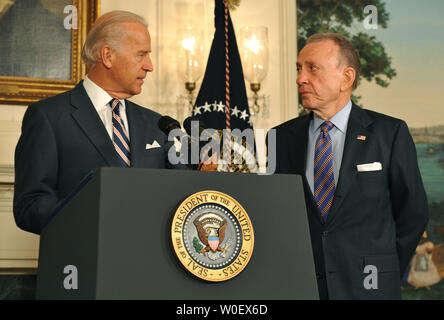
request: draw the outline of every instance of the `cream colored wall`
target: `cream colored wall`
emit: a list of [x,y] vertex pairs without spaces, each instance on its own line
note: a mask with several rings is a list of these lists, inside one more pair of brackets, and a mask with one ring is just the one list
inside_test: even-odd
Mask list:
[[[177,95],[186,93],[176,70],[176,54],[174,48],[176,41],[176,30],[187,23],[202,27],[205,37],[205,56],[208,56],[214,31],[213,25],[214,17],[214,0],[133,0],[129,1],[113,0],[101,0],[101,12],[105,13],[114,10],[126,10],[142,15],[147,19],[152,39],[152,56],[154,64],[154,72],[148,76],[141,94],[132,98],[136,103],[182,120],[189,115],[185,109],[177,107]],[[251,25],[264,25],[268,27],[269,45],[269,72],[262,85],[261,93],[269,96],[269,116],[253,119],[254,128],[267,130],[276,125],[295,116],[297,111],[296,64],[296,5],[294,0],[242,0],[239,8],[231,13],[236,33],[239,40],[240,28]],[[0,272],[15,272],[37,267],[38,247],[38,236],[22,231],[15,226],[12,211],[13,154],[20,134],[21,121],[27,106],[0,105]]]

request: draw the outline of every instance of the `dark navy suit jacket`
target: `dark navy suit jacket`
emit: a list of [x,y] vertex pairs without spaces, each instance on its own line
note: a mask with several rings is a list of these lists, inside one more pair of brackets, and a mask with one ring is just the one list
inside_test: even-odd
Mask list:
[[[14,214],[17,225],[28,232],[39,233],[55,207],[62,202],[88,173],[95,168],[109,166],[119,167],[120,163],[111,139],[84,88],[81,81],[74,89],[51,98],[40,101],[29,106],[23,119],[22,132],[15,151],[15,177]],[[157,122],[162,115],[137,105],[127,100],[126,109],[130,132],[131,166],[139,168],[171,168],[167,157],[168,151],[172,144],[158,127]],[[159,142],[160,148],[146,149],[146,144],[151,144],[155,141]]]
[[[312,114],[290,120],[276,127],[276,173],[299,174],[303,177],[305,197],[320,297],[334,299],[401,299],[400,280],[408,265],[428,221],[428,205],[417,162],[416,150],[407,126],[404,121],[374,112],[362,109],[353,104],[348,124],[341,168],[332,206],[326,222],[322,219],[305,176],[309,124]],[[377,271],[377,289],[365,289],[364,280],[371,273],[363,273],[366,265],[375,266]],[[379,162],[383,165],[380,171],[358,171],[356,165]]]

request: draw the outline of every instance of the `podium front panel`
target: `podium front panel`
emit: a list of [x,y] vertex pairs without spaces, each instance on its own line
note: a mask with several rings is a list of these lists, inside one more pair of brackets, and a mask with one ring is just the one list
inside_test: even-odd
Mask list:
[[[66,263],[74,264],[84,251],[89,260],[94,252],[96,269],[85,270],[93,283],[85,286],[87,293],[76,296],[88,297],[92,295],[98,299],[175,299],[179,300],[296,299],[318,299],[316,279],[301,177],[296,175],[281,175],[263,176],[252,174],[242,174],[172,170],[101,168],[93,178],[72,202],[82,203],[92,211],[99,210],[88,217],[83,214],[82,219],[93,225],[97,215],[97,243],[78,242],[79,246],[69,245],[77,251],[70,259],[66,256],[57,256],[57,250],[51,250],[56,259],[58,268]],[[254,249],[249,263],[239,275],[229,280],[215,283],[201,280],[190,274],[180,263],[174,252],[171,242],[171,225],[174,214],[182,201],[191,195],[205,190],[212,190],[225,193],[238,201],[249,215],[254,231]],[[42,235],[45,245],[54,247],[54,235],[70,226],[63,225],[64,217],[79,215],[78,210],[67,205],[57,217],[59,223],[50,223]],[[74,242],[87,236],[79,226],[72,238],[63,241]],[[76,298],[72,290],[58,290],[58,298]],[[87,186],[94,183],[100,189],[96,192]],[[79,267],[79,278],[85,275]],[[52,297],[50,292],[40,298]],[[45,274],[58,271],[54,270],[45,270]],[[90,199],[96,193],[100,199]],[[78,291],[85,289],[79,286]]]

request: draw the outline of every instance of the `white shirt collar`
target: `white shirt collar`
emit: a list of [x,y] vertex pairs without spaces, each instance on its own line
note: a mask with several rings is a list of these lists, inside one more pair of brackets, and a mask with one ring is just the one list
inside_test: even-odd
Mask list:
[[[83,85],[88,95],[97,111],[99,112],[109,107],[108,104],[113,98],[103,89],[95,83],[86,75],[83,82]],[[124,110],[125,106],[125,100],[120,98],[120,110]]]
[[[342,132],[345,133],[347,127],[348,119],[351,111],[352,103],[350,99],[347,104],[329,120],[332,124]],[[315,131],[320,127],[325,120],[322,119],[315,114],[313,114],[313,125],[314,123],[313,130]]]

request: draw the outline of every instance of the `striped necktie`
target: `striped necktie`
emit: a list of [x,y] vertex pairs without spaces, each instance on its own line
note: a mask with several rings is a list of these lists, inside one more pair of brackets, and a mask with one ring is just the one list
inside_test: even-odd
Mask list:
[[335,190],[335,185],[333,169],[333,161],[332,142],[328,132],[335,126],[329,121],[325,121],[321,126],[321,131],[316,143],[315,148],[314,171],[314,189],[315,191],[314,196],[324,221],[326,221],[329,211],[331,207]]
[[130,158],[131,160],[130,151],[130,145],[128,135],[123,122],[120,116],[119,108],[120,102],[118,99],[112,99],[109,104],[111,106],[112,110],[113,134],[113,140],[114,146],[119,156],[119,158],[122,167],[130,167],[131,165]]

